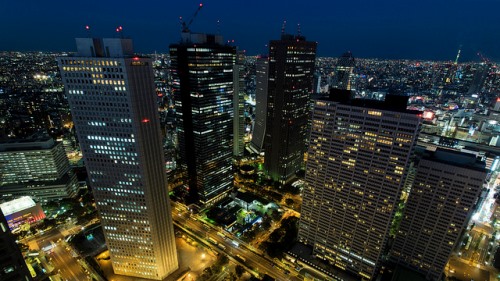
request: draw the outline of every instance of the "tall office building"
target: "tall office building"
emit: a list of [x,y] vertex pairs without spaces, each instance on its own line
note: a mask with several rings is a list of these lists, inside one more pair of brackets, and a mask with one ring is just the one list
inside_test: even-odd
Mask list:
[[178,268],[178,262],[166,180],[165,165],[153,77],[152,62],[151,58],[135,56],[133,52],[132,40],[115,38],[94,39],[90,38],[76,38],[78,53],[73,57],[62,57],[58,59],[61,73],[82,150],[85,163],[101,220],[114,271],[117,274],[159,280],[163,279]]
[[0,277],[0,281],[31,281],[32,279],[27,267],[24,259],[17,244],[15,242],[15,238],[11,233],[4,215],[0,209]]
[[353,73],[355,65],[355,59],[350,51],[345,53],[340,57],[338,59],[336,65],[334,69],[334,76],[332,80],[332,84],[331,87],[335,89],[348,90],[354,90],[355,88],[354,73]]
[[245,124],[244,108],[245,85],[245,53],[242,51],[238,51],[234,67],[233,74],[233,83],[234,87],[233,96],[233,141],[233,156],[243,156],[244,148]]
[[78,191],[78,181],[76,176],[72,171],[62,143],[55,142],[50,136],[41,133],[34,135],[28,139],[18,140],[11,140],[0,143],[0,201],[11,200],[23,196],[30,196],[38,202],[43,203],[53,200],[75,197]]
[[252,133],[252,138],[249,146],[252,151],[259,154],[263,152],[266,127],[267,111],[268,82],[269,66],[269,61],[267,56],[259,56],[256,61],[256,82],[255,97],[256,101],[255,112],[255,118],[254,125]]
[[198,202],[202,205],[210,205],[226,196],[233,184],[232,167],[233,142],[232,138],[233,128],[233,74],[236,57],[236,48],[223,44],[222,36],[184,32],[180,43],[170,45],[171,66],[176,113],[181,166],[187,169],[190,201]]
[[309,97],[312,92],[314,69],[317,43],[308,41],[302,36],[295,36],[283,33],[281,40],[270,41],[269,48],[269,72],[266,133],[264,142],[265,150],[265,158],[264,167],[267,175],[283,184],[289,182],[302,167],[304,156],[306,149],[307,122],[309,115],[308,105]]
[[475,155],[448,150],[439,149],[434,152],[426,151],[423,157],[419,160],[415,180],[404,211],[404,215],[394,243],[391,252],[392,259],[413,269],[424,274],[427,280],[442,280],[441,276],[453,249],[461,242],[460,238],[475,208],[487,174],[485,163],[478,160]]
[[314,255],[342,269],[352,272],[365,279],[372,279],[379,265],[388,240],[390,228],[408,171],[410,156],[414,148],[421,121],[419,114],[406,110],[407,97],[388,95],[385,101],[354,99],[349,98],[350,91],[345,90],[333,92],[329,98],[316,100],[313,112],[311,131],[302,208],[299,230],[299,239],[302,243],[312,246]]

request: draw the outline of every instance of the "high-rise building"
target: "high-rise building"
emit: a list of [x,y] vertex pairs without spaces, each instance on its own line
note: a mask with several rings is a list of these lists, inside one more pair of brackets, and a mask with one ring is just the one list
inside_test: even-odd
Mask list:
[[73,57],[59,57],[58,62],[89,177],[110,255],[113,268],[116,274],[159,280],[163,279],[178,268],[178,262],[166,180],[165,165],[153,77],[152,60],[147,57],[140,57],[133,54],[132,39],[108,38],[101,39],[89,38],[76,38],[77,54]]
[[329,98],[316,100],[313,112],[311,131],[302,208],[299,230],[299,239],[302,243],[312,246],[314,255],[338,267],[356,274],[364,279],[372,279],[378,268],[389,237],[389,230],[402,192],[421,121],[419,113],[405,110],[408,97],[387,95],[385,101],[354,99],[349,98],[350,91],[345,90],[333,92]]
[[6,220],[1,210],[0,211],[0,277],[0,281],[31,281],[32,279],[25,262],[23,257],[18,246],[15,242],[15,238],[11,233]]
[[426,151],[423,156],[418,162],[415,180],[406,204],[403,217],[391,251],[392,259],[397,262],[424,274],[427,280],[440,280],[446,264],[454,248],[461,242],[460,238],[475,208],[487,174],[485,163],[477,159],[476,155],[443,149],[439,149],[434,152]]
[[233,83],[234,87],[233,96],[233,107],[234,105],[233,114],[233,156],[243,156],[244,148],[245,124],[244,107],[245,86],[245,54],[243,51],[239,51],[237,54],[236,62],[234,66],[233,75]]
[[333,76],[331,87],[335,89],[348,90],[355,90],[354,84],[355,84],[353,71],[355,66],[355,60],[351,52],[347,52],[342,55],[338,60],[334,69],[334,78]]
[[187,170],[188,177],[189,201],[209,205],[225,197],[233,185],[232,166],[233,142],[232,138],[233,130],[233,74],[236,57],[236,48],[223,43],[222,36],[184,32],[180,43],[170,45],[171,66],[176,113],[181,166]]
[[72,171],[62,143],[54,141],[50,136],[42,134],[37,134],[27,139],[19,140],[11,140],[0,143],[0,200],[5,201],[28,195],[32,197],[36,201],[42,203],[53,200],[58,200],[76,196],[78,189],[78,181],[76,176]]
[[308,105],[309,97],[312,91],[317,42],[306,41],[305,37],[283,34],[280,40],[271,40],[269,46],[269,71],[266,133],[264,142],[265,152],[264,168],[268,176],[283,184],[289,182],[302,167],[306,146],[307,122],[309,115]]
[[252,133],[252,138],[249,146],[252,151],[259,154],[263,152],[266,127],[267,111],[268,82],[269,66],[269,61],[267,56],[259,56],[256,61],[256,79],[255,100],[256,100],[254,125]]

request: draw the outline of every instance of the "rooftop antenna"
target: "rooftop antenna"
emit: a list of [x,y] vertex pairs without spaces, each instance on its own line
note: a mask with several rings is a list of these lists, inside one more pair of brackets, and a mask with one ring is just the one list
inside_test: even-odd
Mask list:
[[284,35],[285,33],[286,24],[286,20],[284,20],[282,25],[281,34]]
[[85,28],[88,38],[92,38],[91,34],[90,27],[89,25],[86,25]]
[[301,34],[301,27],[299,22],[297,25],[297,34],[300,38]]
[[218,18],[217,23],[217,35],[220,35],[220,21]]

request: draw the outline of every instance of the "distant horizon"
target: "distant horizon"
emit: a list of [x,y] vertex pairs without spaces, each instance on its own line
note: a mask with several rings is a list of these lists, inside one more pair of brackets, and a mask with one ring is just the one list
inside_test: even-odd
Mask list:
[[[347,50],[352,51],[355,57],[440,61],[454,61],[458,50],[462,46],[461,61],[480,61],[476,53],[480,52],[492,61],[500,61],[500,18],[497,14],[500,9],[500,2],[496,0],[455,0],[403,2],[394,0],[378,1],[357,0],[340,2],[326,1],[272,1],[256,0],[251,2],[219,1],[207,0],[189,28],[194,32],[207,33],[220,33],[227,39],[235,40],[235,44],[253,54],[266,53],[266,45],[271,39],[279,39],[284,19],[287,33],[297,33],[299,23],[301,33],[309,40],[318,42],[318,56],[338,57]],[[123,34],[134,39],[136,50],[146,53],[157,52],[166,53],[170,44],[179,41],[181,27],[179,16],[189,23],[199,6],[199,0],[164,2],[151,1],[138,6],[135,2],[124,0],[118,3],[89,0],[83,6],[78,2],[55,1],[50,3],[13,1],[2,3],[2,15],[0,23],[3,28],[0,50],[72,52],[75,48],[74,38],[88,35],[85,25],[91,26],[92,37],[114,37],[116,27],[123,26]]]
[[[354,59],[368,60],[391,61],[405,61],[428,62],[454,62],[455,58],[447,60],[439,59],[438,60],[418,58],[390,58],[368,57],[359,57],[354,54]],[[65,53],[67,54],[76,53],[76,50],[71,51],[67,51],[43,50],[22,50],[24,51],[16,50],[0,50],[0,53],[18,52],[19,53],[50,53],[54,54],[58,53],[60,54]],[[475,60],[462,60],[462,55],[458,61],[458,64],[471,63],[482,63],[479,57]],[[134,48],[134,53],[139,54],[150,55],[154,55],[156,51],[150,52],[137,52]],[[342,54],[335,56],[318,56],[315,58],[338,58]],[[268,55],[263,53],[257,54],[247,55],[245,56],[251,57],[255,57],[261,55]],[[169,52],[156,52],[157,55],[169,55]],[[500,64],[500,61],[489,60],[489,63]]]

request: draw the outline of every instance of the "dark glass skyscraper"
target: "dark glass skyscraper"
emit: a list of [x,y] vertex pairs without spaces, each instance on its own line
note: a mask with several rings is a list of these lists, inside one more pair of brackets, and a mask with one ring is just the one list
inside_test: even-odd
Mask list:
[[263,151],[266,126],[267,112],[268,79],[269,67],[269,61],[267,56],[262,56],[257,58],[256,63],[256,82],[255,97],[256,101],[255,112],[255,118],[253,130],[252,135],[252,139],[249,146],[252,151],[259,154]]
[[245,82],[245,53],[242,51],[238,51],[237,55],[237,59],[234,68],[233,83],[234,87],[233,102],[234,109],[233,128],[233,155],[236,157],[243,156],[244,148],[245,122],[244,110]]
[[340,57],[339,57],[336,65],[334,71],[334,75],[332,83],[332,88],[344,90],[354,90],[353,72],[355,64],[355,60],[351,52],[346,52]]
[[309,112],[308,107],[309,97],[312,91],[315,60],[317,43],[308,41],[302,36],[295,36],[283,33],[281,40],[270,41],[269,48],[269,75],[267,107],[267,120],[265,142],[265,171],[273,180],[285,183],[292,179],[301,168],[304,156]]
[[180,164],[187,170],[190,200],[205,205],[219,200],[231,189],[233,180],[231,169],[232,165],[233,101],[233,73],[236,57],[236,48],[223,44],[222,37],[218,35],[196,34],[185,32],[182,36],[181,43],[170,45],[171,65],[178,131],[178,135],[180,154]]

